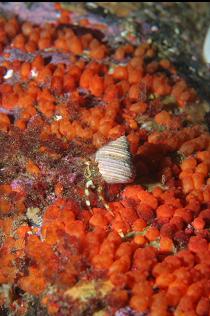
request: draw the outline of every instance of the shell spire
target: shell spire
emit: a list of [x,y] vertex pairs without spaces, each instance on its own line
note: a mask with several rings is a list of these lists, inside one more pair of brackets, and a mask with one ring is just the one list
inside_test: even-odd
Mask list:
[[134,172],[131,153],[130,153],[128,140],[127,140],[126,136],[122,136],[117,139],[108,143],[97,151],[95,155],[95,159],[98,164],[99,171],[106,182],[111,184],[118,183],[129,183],[133,181],[134,176]]

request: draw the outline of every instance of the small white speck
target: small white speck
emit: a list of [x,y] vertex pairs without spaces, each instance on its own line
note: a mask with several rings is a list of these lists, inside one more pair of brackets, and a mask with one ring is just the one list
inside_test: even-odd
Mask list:
[[7,73],[4,75],[4,79],[8,79],[12,77],[14,72],[13,69],[9,69],[8,71],[7,69]]
[[87,206],[90,207],[90,205],[91,205],[89,200],[87,200],[85,201]]
[[156,32],[160,29],[155,25],[151,27],[151,31],[154,32]]
[[177,28],[174,29],[174,30],[177,35],[181,34],[180,33],[180,30]]
[[36,69],[32,69],[31,72],[31,77],[34,78],[38,76],[38,73]]
[[62,119],[62,116],[60,115],[55,115],[54,118],[55,121],[58,121]]
[[90,193],[88,189],[85,189],[85,195],[88,196],[90,195]]
[[114,72],[114,67],[111,67],[108,72],[108,74],[113,74]]
[[204,60],[208,65],[210,62],[210,26],[207,31],[203,47],[203,56]]

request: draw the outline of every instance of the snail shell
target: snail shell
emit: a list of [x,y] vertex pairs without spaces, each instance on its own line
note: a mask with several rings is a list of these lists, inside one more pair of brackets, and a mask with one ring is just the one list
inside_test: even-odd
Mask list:
[[203,47],[203,55],[204,61],[208,64],[210,64],[210,26],[207,31]]
[[115,140],[110,142],[98,150],[95,155],[95,159],[98,164],[99,171],[106,182],[111,184],[118,183],[128,183],[133,181],[134,175],[133,169],[132,158],[131,154],[129,150],[129,144],[125,135]]
[[42,218],[40,209],[36,207],[30,207],[27,209],[26,216],[30,224],[31,225],[37,227],[41,227],[42,223]]

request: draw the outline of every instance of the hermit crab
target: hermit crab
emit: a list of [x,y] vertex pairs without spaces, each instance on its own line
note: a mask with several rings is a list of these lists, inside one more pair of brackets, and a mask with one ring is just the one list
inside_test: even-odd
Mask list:
[[134,170],[132,161],[132,157],[129,148],[129,144],[126,136],[122,136],[117,139],[110,142],[101,148],[93,155],[91,160],[85,162],[86,167],[85,170],[85,176],[86,180],[85,189],[85,203],[90,209],[91,203],[89,198],[90,194],[90,189],[96,190],[99,199],[103,204],[105,208],[111,211],[103,196],[103,189],[101,185],[96,185],[94,182],[94,175],[98,174],[96,168],[106,184],[123,184],[132,182],[134,178]]

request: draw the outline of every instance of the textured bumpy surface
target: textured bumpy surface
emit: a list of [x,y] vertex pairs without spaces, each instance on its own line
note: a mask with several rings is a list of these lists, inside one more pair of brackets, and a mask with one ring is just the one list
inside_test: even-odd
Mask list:
[[[202,29],[209,23],[208,12],[205,4],[179,3],[128,3],[124,4],[110,3],[17,3],[1,2],[2,14],[0,18],[0,316],[210,316],[210,133],[209,88],[204,79],[209,76],[207,67],[198,60],[196,30],[202,38]],[[196,34],[192,37],[188,36],[192,30]],[[186,47],[187,38],[192,42]]]

